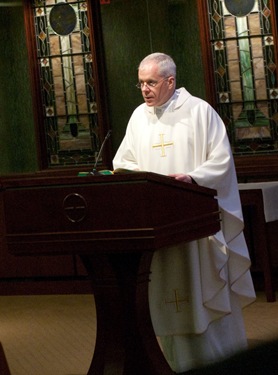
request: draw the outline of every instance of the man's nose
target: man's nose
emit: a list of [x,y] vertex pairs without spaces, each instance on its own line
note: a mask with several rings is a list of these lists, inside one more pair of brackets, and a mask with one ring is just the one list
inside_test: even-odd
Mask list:
[[141,91],[150,91],[150,89],[147,84],[147,82],[142,82],[141,85]]

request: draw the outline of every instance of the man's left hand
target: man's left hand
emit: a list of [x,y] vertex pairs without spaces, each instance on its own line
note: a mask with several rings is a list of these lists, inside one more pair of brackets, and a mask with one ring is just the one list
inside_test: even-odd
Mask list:
[[192,179],[189,175],[183,174],[170,174],[169,176],[174,178],[179,181],[182,181],[188,183],[192,183]]

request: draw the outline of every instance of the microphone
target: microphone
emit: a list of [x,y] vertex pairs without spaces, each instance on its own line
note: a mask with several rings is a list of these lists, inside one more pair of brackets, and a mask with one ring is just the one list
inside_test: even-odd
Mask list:
[[112,132],[112,130],[109,130],[106,135],[102,143],[98,153],[93,167],[93,171],[90,172],[90,174],[95,175],[102,175],[96,170],[99,159],[102,154],[102,151],[104,146],[106,142],[110,136]]

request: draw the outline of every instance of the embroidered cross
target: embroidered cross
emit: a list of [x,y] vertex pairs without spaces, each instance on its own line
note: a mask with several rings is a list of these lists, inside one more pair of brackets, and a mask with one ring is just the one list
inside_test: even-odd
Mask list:
[[173,142],[164,142],[164,134],[160,134],[160,143],[158,144],[153,145],[152,147],[155,148],[161,148],[161,157],[165,157],[166,155],[165,151],[165,147],[170,146],[174,144]]
[[189,297],[184,297],[186,298],[182,299],[179,297],[178,290],[176,289],[174,289],[174,299],[169,301],[165,300],[165,303],[168,304],[175,304],[176,310],[177,313],[183,311],[180,308],[180,304],[182,303],[189,302]]

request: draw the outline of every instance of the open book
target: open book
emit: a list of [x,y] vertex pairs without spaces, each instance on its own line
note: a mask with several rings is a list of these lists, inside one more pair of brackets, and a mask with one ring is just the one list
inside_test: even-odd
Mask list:
[[103,170],[92,172],[80,172],[79,171],[78,176],[83,177],[83,176],[96,175],[106,175],[119,174],[123,174],[136,173],[140,171],[136,170],[131,170],[123,168],[118,168],[112,171],[110,170]]
[[138,170],[133,170],[122,168],[118,168],[114,170],[113,173],[114,174],[125,174],[134,173],[141,172]]

